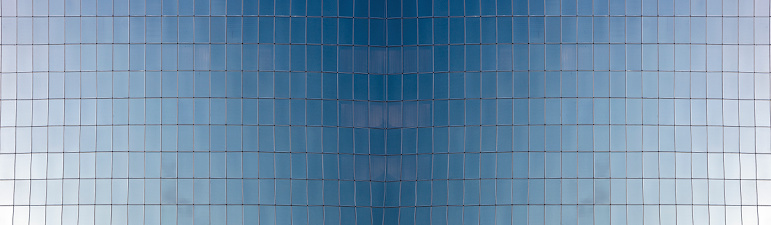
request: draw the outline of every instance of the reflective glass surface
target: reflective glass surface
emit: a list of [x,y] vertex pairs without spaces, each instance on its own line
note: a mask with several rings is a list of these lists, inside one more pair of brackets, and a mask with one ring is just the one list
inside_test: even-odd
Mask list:
[[771,154],[770,3],[764,0],[152,0],[0,0],[0,224],[35,225],[285,224],[472,225],[503,224],[566,225],[771,224]]

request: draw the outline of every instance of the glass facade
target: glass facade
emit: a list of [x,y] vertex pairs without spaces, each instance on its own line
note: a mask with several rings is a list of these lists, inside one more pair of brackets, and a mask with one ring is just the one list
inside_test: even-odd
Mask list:
[[566,225],[771,224],[771,154],[770,3],[763,0],[257,0],[0,0],[0,224],[29,225],[291,224],[472,225],[503,224]]

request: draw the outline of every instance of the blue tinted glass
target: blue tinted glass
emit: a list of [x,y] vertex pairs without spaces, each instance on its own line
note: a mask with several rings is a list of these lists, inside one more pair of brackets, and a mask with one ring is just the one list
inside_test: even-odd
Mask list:
[[397,0],[393,1],[119,0],[10,0],[0,3],[2,13],[0,95],[0,224],[313,224],[316,220],[328,224],[641,224],[771,223],[764,215],[769,214],[769,127],[768,2],[741,0],[558,0]]

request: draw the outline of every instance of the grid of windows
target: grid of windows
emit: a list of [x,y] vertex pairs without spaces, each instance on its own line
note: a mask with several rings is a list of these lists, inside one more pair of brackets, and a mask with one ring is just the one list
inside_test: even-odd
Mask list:
[[0,11],[0,224],[127,224],[465,224],[771,224],[771,104],[769,1],[754,0],[290,0],[1,0]]

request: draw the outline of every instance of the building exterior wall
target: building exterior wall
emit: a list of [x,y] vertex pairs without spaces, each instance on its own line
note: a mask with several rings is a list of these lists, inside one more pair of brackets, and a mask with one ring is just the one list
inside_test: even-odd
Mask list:
[[80,224],[231,224],[583,224],[771,224],[771,82],[769,76],[769,1],[738,0],[544,0],[371,0],[294,0],[290,1],[226,0],[2,0],[0,12],[0,224],[31,225]]

